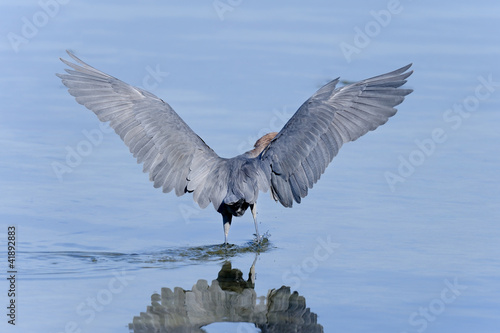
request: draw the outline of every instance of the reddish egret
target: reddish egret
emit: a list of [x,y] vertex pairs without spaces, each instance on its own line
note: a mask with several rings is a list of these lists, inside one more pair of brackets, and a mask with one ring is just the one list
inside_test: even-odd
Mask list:
[[72,69],[66,69],[67,74],[57,74],[77,102],[94,112],[101,121],[108,122],[129,148],[138,163],[143,163],[143,171],[148,173],[155,188],[162,187],[165,193],[175,190],[177,197],[189,192],[202,209],[211,204],[222,215],[224,234],[226,244],[233,216],[241,216],[250,207],[254,220],[257,240],[260,240],[256,215],[256,204],[259,192],[271,190],[272,198],[286,207],[292,207],[293,201],[300,203],[319,178],[344,143],[354,140],[383,124],[398,111],[394,108],[413,90],[400,88],[413,71],[408,71],[411,64],[391,72],[337,88],[338,78],[324,85],[304,103],[279,132],[266,134],[256,142],[254,149],[233,158],[221,158],[194,132],[166,102],[147,91],[127,84],[90,66],[68,51],[77,64],[60,59]]

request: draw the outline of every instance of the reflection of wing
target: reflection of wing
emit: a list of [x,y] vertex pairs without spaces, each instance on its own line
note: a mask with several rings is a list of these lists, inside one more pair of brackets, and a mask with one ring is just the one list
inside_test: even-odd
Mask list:
[[218,203],[216,209],[226,193],[222,193],[218,172],[213,173],[224,162],[177,114],[167,103],[147,91],[129,85],[90,66],[69,52],[68,53],[79,65],[60,59],[74,70],[66,69],[68,74],[57,74],[69,89],[69,93],[75,97],[77,102],[83,105],[95,113],[102,122],[109,121],[111,126],[126,144],[139,163],[144,163],[143,170],[148,173],[156,188],[162,187],[164,192],[169,192],[174,189],[178,197],[188,191],[193,192],[195,201],[203,208],[211,202]]
[[344,143],[355,140],[361,136],[383,124],[398,111],[394,107],[402,102],[405,96],[413,91],[409,89],[397,89],[406,82],[406,78],[411,75],[412,71],[406,72],[411,65],[408,65],[395,71],[335,89],[338,79],[327,84],[321,88],[301,106],[260,156],[266,168],[271,166],[271,189],[274,198],[282,203],[286,207],[291,207],[294,199],[298,204],[307,195],[308,191],[319,178]]
[[178,287],[173,290],[166,288],[162,288],[161,295],[153,293],[151,305],[147,307],[147,311],[133,318],[133,322],[129,325],[129,329],[136,333],[157,332],[203,332],[200,328],[215,322],[246,322],[255,324],[263,332],[323,332],[323,327],[317,323],[317,315],[306,308],[305,299],[296,292],[291,293],[289,287],[269,290],[266,302],[263,297],[257,297],[256,292],[251,288],[244,288],[239,292],[223,290],[216,279],[209,286],[206,280],[199,280],[190,291]]
[[304,297],[299,295],[296,291],[290,293],[290,287],[282,286],[281,288],[269,290],[267,297],[267,322],[255,325],[263,332],[300,332],[323,333],[323,326],[317,323],[317,314],[313,313],[306,306],[306,302]]

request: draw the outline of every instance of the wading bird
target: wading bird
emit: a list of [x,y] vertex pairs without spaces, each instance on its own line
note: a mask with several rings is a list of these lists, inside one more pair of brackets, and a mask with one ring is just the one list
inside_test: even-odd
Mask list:
[[266,134],[255,143],[254,149],[233,158],[221,158],[194,132],[166,102],[147,91],[127,84],[90,66],[68,51],[77,64],[61,59],[70,69],[66,69],[67,74],[57,74],[76,101],[95,113],[101,122],[108,122],[129,148],[138,163],[143,163],[143,171],[148,173],[155,188],[162,187],[165,193],[175,190],[177,197],[189,192],[202,209],[211,203],[222,216],[224,235],[226,244],[233,216],[242,216],[249,207],[253,216],[258,242],[260,238],[256,216],[256,204],[259,191],[267,192],[270,188],[272,198],[286,207],[292,207],[293,201],[300,203],[319,178],[344,143],[354,140],[383,124],[398,111],[394,108],[413,90],[400,88],[412,73],[409,69],[411,64],[391,72],[344,86],[336,89],[338,78],[326,84],[307,100],[302,105],[279,132]]

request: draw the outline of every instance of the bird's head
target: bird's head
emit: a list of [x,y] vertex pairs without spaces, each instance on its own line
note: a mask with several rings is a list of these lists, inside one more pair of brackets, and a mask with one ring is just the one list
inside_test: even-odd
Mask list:
[[278,133],[276,132],[272,132],[266,134],[257,140],[255,144],[254,145],[254,149],[249,151],[248,154],[252,157],[256,157],[265,149]]

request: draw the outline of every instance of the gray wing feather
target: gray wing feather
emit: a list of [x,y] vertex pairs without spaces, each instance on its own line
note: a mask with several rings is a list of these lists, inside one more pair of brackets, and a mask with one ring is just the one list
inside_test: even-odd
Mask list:
[[306,196],[309,190],[316,182],[344,143],[355,140],[370,131],[387,122],[388,118],[394,115],[397,111],[394,107],[402,102],[405,96],[413,91],[409,89],[400,89],[412,71],[407,72],[411,64],[397,70],[336,89],[338,79],[332,81],[321,88],[300,107],[259,157],[265,170],[270,168],[271,176],[270,183],[272,196],[286,207],[291,207],[294,201],[300,203],[302,198]]
[[219,182],[220,171],[226,160],[221,158],[197,135],[188,126],[167,103],[147,91],[129,85],[88,65],[69,52],[68,53],[78,64],[61,59],[67,65],[73,69],[66,69],[67,74],[56,74],[68,88],[69,93],[75,97],[76,101],[94,112],[101,121],[108,122],[128,147],[138,163],[143,163],[143,171],[148,173],[156,188],[162,187],[164,192],[169,192],[175,189],[175,193],[179,196],[187,192],[193,192],[195,201],[204,209],[211,201],[217,209],[225,194],[223,187]]

